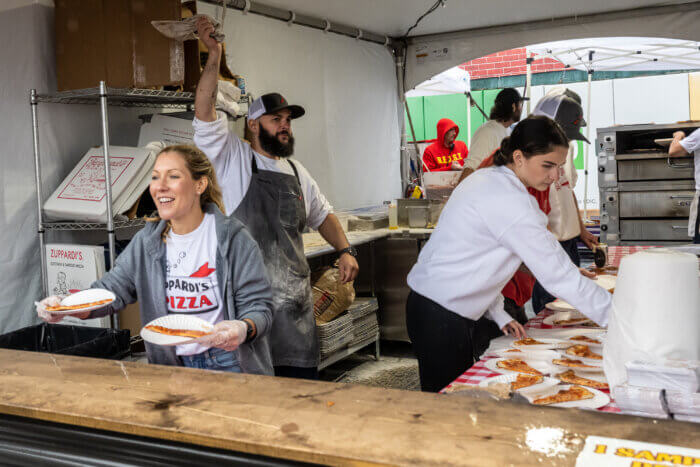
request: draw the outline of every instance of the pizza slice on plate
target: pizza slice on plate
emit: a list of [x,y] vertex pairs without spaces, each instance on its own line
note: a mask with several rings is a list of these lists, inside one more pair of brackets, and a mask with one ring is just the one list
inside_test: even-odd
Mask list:
[[543,381],[543,376],[522,374],[518,374],[516,380],[511,383],[511,390],[513,391],[538,384]]
[[553,359],[552,362],[558,365],[577,368],[599,368],[599,367],[591,365],[584,364],[581,360],[577,360],[565,358],[561,359]]
[[567,389],[563,389],[553,395],[535,399],[532,403],[536,405],[545,405],[566,402],[584,400],[593,398],[594,394],[590,391],[580,386],[575,385]]
[[580,344],[576,345],[570,347],[566,349],[566,353],[577,357],[593,359],[598,360],[602,360],[602,356],[598,354],[591,351],[587,345]]
[[565,372],[555,376],[562,381],[562,382],[596,388],[596,389],[609,390],[609,386],[607,383],[586,378],[579,376],[575,374],[574,370],[569,370]]
[[83,303],[83,304],[67,306],[46,306],[44,310],[51,312],[57,311],[61,311],[78,310],[90,307],[106,304],[114,301],[110,298],[111,299],[106,299],[93,302]]
[[592,322],[590,319],[586,318],[573,318],[571,319],[554,320],[553,324],[558,325],[569,325],[582,324]]
[[546,345],[546,343],[538,341],[532,338],[526,338],[524,339],[518,340],[513,343],[515,345],[524,345],[522,346],[529,345]]
[[198,338],[203,336],[209,334],[209,332],[194,330],[173,329],[161,326],[153,325],[146,325],[145,329],[162,334],[172,336],[183,337]]
[[521,359],[507,359],[498,361],[496,365],[499,368],[516,372],[534,375],[542,375],[542,373],[529,365]]
[[569,340],[576,341],[584,342],[592,344],[602,344],[602,342],[598,340],[587,337],[588,336],[578,335],[580,336],[576,336],[569,338]]

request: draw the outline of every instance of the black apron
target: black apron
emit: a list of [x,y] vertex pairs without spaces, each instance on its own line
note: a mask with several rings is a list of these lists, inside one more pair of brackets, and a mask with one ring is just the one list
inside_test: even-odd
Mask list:
[[316,367],[319,362],[319,348],[314,316],[310,280],[310,270],[304,251],[302,233],[306,223],[306,211],[299,176],[295,165],[288,160],[294,175],[258,169],[254,154],[252,160],[252,175],[249,188],[233,215],[244,223],[260,246],[272,287],[273,299],[273,322],[270,338],[270,342],[274,366]]

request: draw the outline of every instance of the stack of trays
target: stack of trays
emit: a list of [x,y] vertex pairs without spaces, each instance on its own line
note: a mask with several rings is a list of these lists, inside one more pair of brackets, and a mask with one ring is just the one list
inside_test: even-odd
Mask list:
[[624,414],[655,418],[669,418],[669,410],[662,389],[626,385],[623,385],[613,388],[613,398]]
[[327,323],[317,324],[321,357],[322,359],[342,349],[356,345],[375,337],[379,329],[377,316],[378,304],[376,298],[365,298],[361,297],[356,299],[347,311],[335,319]]

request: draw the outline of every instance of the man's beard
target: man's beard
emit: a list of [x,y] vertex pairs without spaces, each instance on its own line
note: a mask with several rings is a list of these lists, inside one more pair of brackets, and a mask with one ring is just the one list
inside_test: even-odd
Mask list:
[[264,128],[261,123],[259,126],[260,131],[258,137],[261,148],[266,152],[274,156],[282,158],[287,158],[293,155],[294,149],[294,137],[289,133],[285,132],[288,136],[288,142],[284,143],[280,142],[277,136],[273,135]]

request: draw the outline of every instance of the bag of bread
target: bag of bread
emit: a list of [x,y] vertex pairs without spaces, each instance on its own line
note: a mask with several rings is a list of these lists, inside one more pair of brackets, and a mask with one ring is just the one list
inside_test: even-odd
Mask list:
[[332,320],[348,309],[353,302],[355,297],[355,293],[353,282],[342,284],[340,280],[339,268],[333,267],[324,271],[321,275],[315,282],[312,287],[313,302],[315,319],[318,324],[326,323]]

